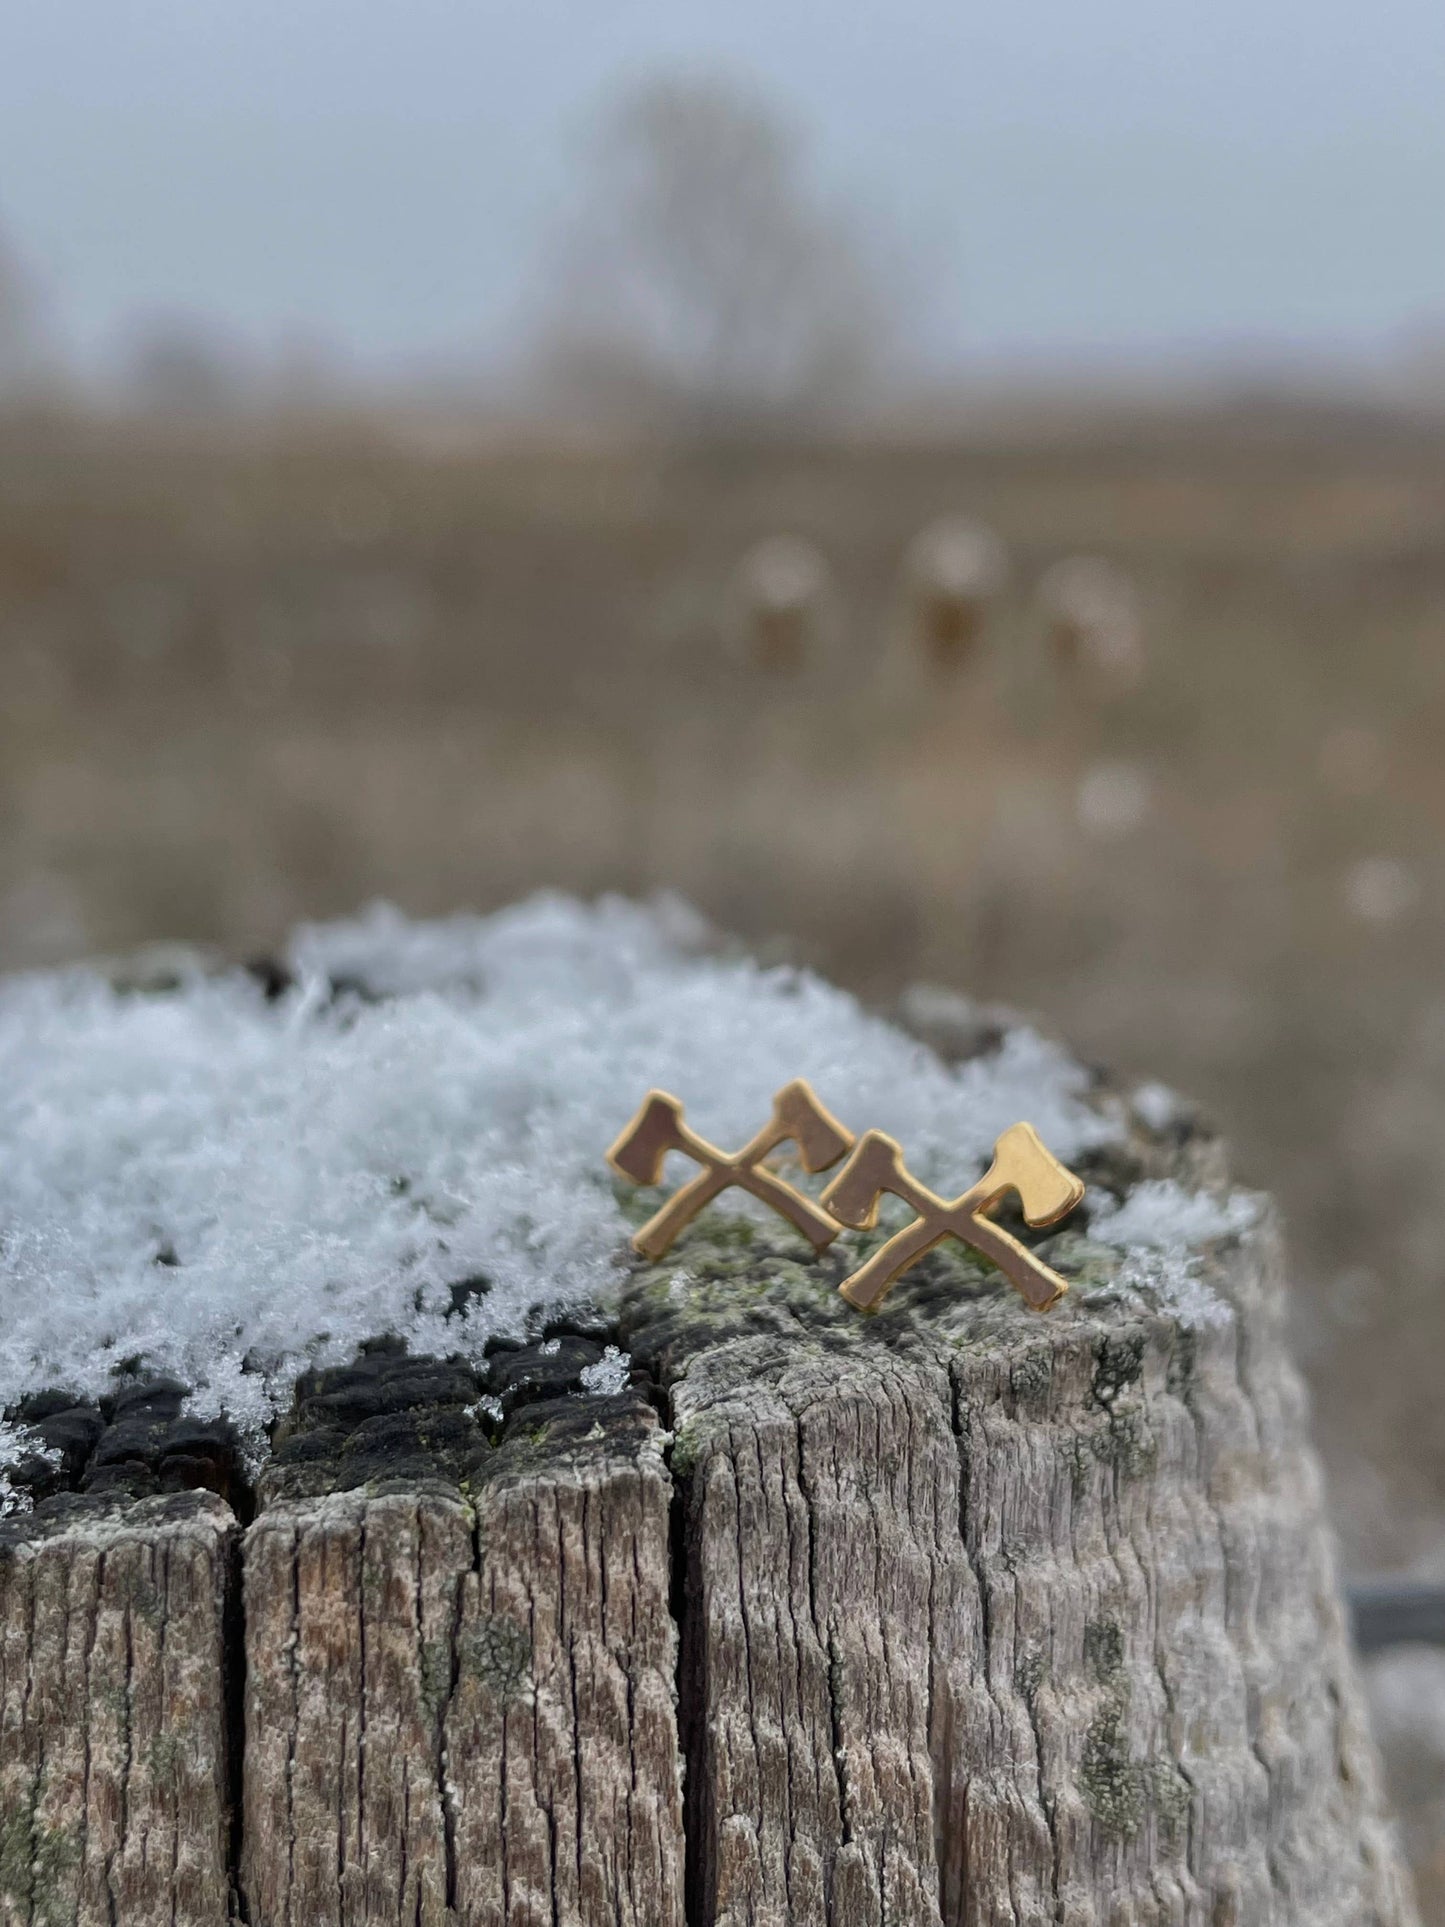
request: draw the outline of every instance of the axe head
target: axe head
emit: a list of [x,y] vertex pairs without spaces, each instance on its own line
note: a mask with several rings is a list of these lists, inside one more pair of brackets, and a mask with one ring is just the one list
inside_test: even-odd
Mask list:
[[659,1090],[652,1090],[637,1113],[607,1152],[607,1161],[617,1173],[638,1185],[656,1185],[661,1181],[665,1159],[669,1152],[683,1148],[682,1106],[679,1100]]
[[824,1208],[840,1222],[857,1229],[871,1229],[877,1224],[880,1199],[884,1193],[911,1196],[911,1183],[904,1168],[902,1149],[894,1138],[878,1130],[870,1130],[856,1142],[846,1164],[821,1195]]
[[1031,1125],[1022,1121],[1008,1128],[996,1142],[992,1166],[982,1182],[995,1200],[1010,1188],[1019,1194],[1025,1221],[1033,1227],[1044,1227],[1059,1221],[1083,1201],[1085,1184],[1071,1172],[1046,1148]]
[[838,1161],[853,1145],[853,1135],[822,1104],[805,1079],[794,1079],[775,1095],[773,1110],[774,1125],[781,1139],[792,1140],[797,1146],[803,1168],[810,1173],[820,1172]]

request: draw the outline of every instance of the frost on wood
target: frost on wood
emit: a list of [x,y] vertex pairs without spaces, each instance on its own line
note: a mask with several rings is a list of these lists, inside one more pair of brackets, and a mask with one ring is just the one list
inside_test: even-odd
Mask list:
[[1223,1197],[1186,1189],[1173,1179],[1154,1179],[1137,1183],[1121,1202],[1109,1197],[1095,1200],[1089,1225],[1093,1238],[1126,1251],[1160,1251],[1186,1257],[1192,1249],[1247,1230],[1259,1215],[1260,1201],[1238,1192]]
[[[911,1001],[927,1050],[813,979],[699,955],[679,915],[542,901],[500,918],[413,929],[384,914],[296,940],[297,982],[270,1001],[242,978],[194,976],[164,996],[119,996],[94,976],[11,986],[4,1250],[16,1272],[23,1338],[3,1355],[12,1388],[45,1365],[72,1388],[12,1414],[16,1478],[69,1487],[0,1529],[0,1927],[158,1919],[284,1927],[617,1927],[1413,1927],[1343,1630],[1300,1390],[1283,1349],[1279,1243],[1266,1202],[1230,1190],[1219,1146],[1178,1106],[1135,1102],[1010,1021],[939,995]],[[965,1184],[1004,1125],[1029,1116],[1090,1186],[1079,1220],[1034,1242],[1072,1286],[1058,1311],[1037,1318],[966,1248],[940,1246],[865,1320],[835,1290],[861,1244],[850,1234],[817,1263],[784,1226],[714,1210],[655,1268],[621,1260],[633,1208],[602,1180],[596,1152],[650,1081],[673,1084],[710,1137],[741,1142],[764,1114],[781,1065],[806,1073],[847,1120],[890,1127],[940,1189]],[[255,1481],[220,1497],[131,1493],[225,1478],[225,1428],[184,1413],[161,1364],[253,1425]],[[29,1002],[31,1040],[55,1057],[59,1108],[52,1117],[14,1011]],[[237,1539],[243,1611],[225,1616],[227,1552]],[[202,1738],[170,1791],[167,1740]],[[38,1252],[59,1279],[42,1319]]]

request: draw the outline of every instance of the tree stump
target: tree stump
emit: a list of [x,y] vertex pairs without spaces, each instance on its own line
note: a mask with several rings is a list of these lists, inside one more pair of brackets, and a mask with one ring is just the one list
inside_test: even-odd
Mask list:
[[[661,1265],[624,1272],[616,1302],[470,1362],[415,1358],[383,1337],[347,1368],[309,1373],[251,1488],[159,1419],[119,1455],[99,1421],[33,1515],[6,1525],[0,1550],[0,1927],[408,1924],[412,1927],[885,1927],[1411,1927],[1414,1907],[1380,1800],[1298,1382],[1282,1343],[1281,1245],[1269,1210],[1226,1206],[1221,1147],[1197,1126],[1100,1083],[1096,1100],[1127,1119],[1123,1140],[1078,1162],[1121,1206],[1116,1242],[1063,1230],[1038,1243],[1073,1288],[1050,1316],[1031,1315],[981,1259],[942,1246],[867,1320],[837,1297],[844,1253],[813,1263],[782,1225],[705,1216]],[[960,1020],[933,1037],[956,1052],[988,1047],[988,1027]],[[1175,1200],[1167,1251],[1123,1234],[1161,1214]],[[75,1441],[77,1418],[38,1410],[33,1427]]]
[[230,1887],[231,1815],[228,1598],[238,1529],[228,1506],[207,1492],[118,1504],[106,1499],[53,1501],[43,1517],[0,1528],[0,1916],[6,1927],[57,1927],[69,1922],[134,1924],[226,1921]]

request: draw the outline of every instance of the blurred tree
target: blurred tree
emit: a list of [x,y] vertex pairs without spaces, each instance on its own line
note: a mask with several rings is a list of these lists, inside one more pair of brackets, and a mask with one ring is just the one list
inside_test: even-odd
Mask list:
[[39,307],[33,284],[4,232],[0,229],[0,395],[24,385],[33,377],[37,367],[40,332]]
[[318,331],[294,326],[286,330],[278,340],[265,377],[266,395],[273,409],[282,414],[301,416],[324,414],[339,407],[346,393],[343,352],[333,341]]
[[1397,358],[1394,387],[1406,404],[1438,410],[1445,404],[1445,318],[1429,317],[1417,321],[1404,333]]
[[877,364],[891,327],[885,277],[848,226],[809,187],[793,132],[766,101],[717,80],[673,80],[647,82],[622,97],[591,145],[581,217],[568,232],[546,312],[541,362],[556,399],[606,414],[713,432],[818,419],[854,404]]
[[159,317],[141,324],[125,348],[121,382],[128,396],[141,407],[159,414],[201,417],[232,409],[242,397],[244,374],[239,355],[222,335],[200,318],[180,315]]

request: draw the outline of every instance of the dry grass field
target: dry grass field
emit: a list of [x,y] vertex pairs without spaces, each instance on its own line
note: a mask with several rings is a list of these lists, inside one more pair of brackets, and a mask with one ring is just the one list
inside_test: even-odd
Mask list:
[[[486,448],[362,425],[267,432],[14,419],[0,428],[0,962],[12,968],[174,936],[260,953],[294,922],[386,895],[416,913],[495,905],[535,887],[682,891],[721,923],[879,996],[920,977],[1035,1010],[1093,1054],[1198,1096],[1234,1135],[1244,1177],[1276,1188],[1290,1212],[1300,1328],[1350,1563],[1445,1570],[1445,1421],[1436,1363],[1445,1344],[1445,433],[1259,407],[1203,418],[1029,428],[963,443],[636,454]],[[904,556],[921,526],[949,511],[982,518],[1008,542],[1012,575],[975,647],[943,670],[918,650],[901,584]],[[1075,552],[1112,558],[1137,586],[1148,660],[1142,681],[1122,689],[1055,660],[1035,592],[1046,567]],[[782,532],[809,538],[832,570],[808,659],[793,673],[756,667],[740,651],[734,569],[751,543]]]

